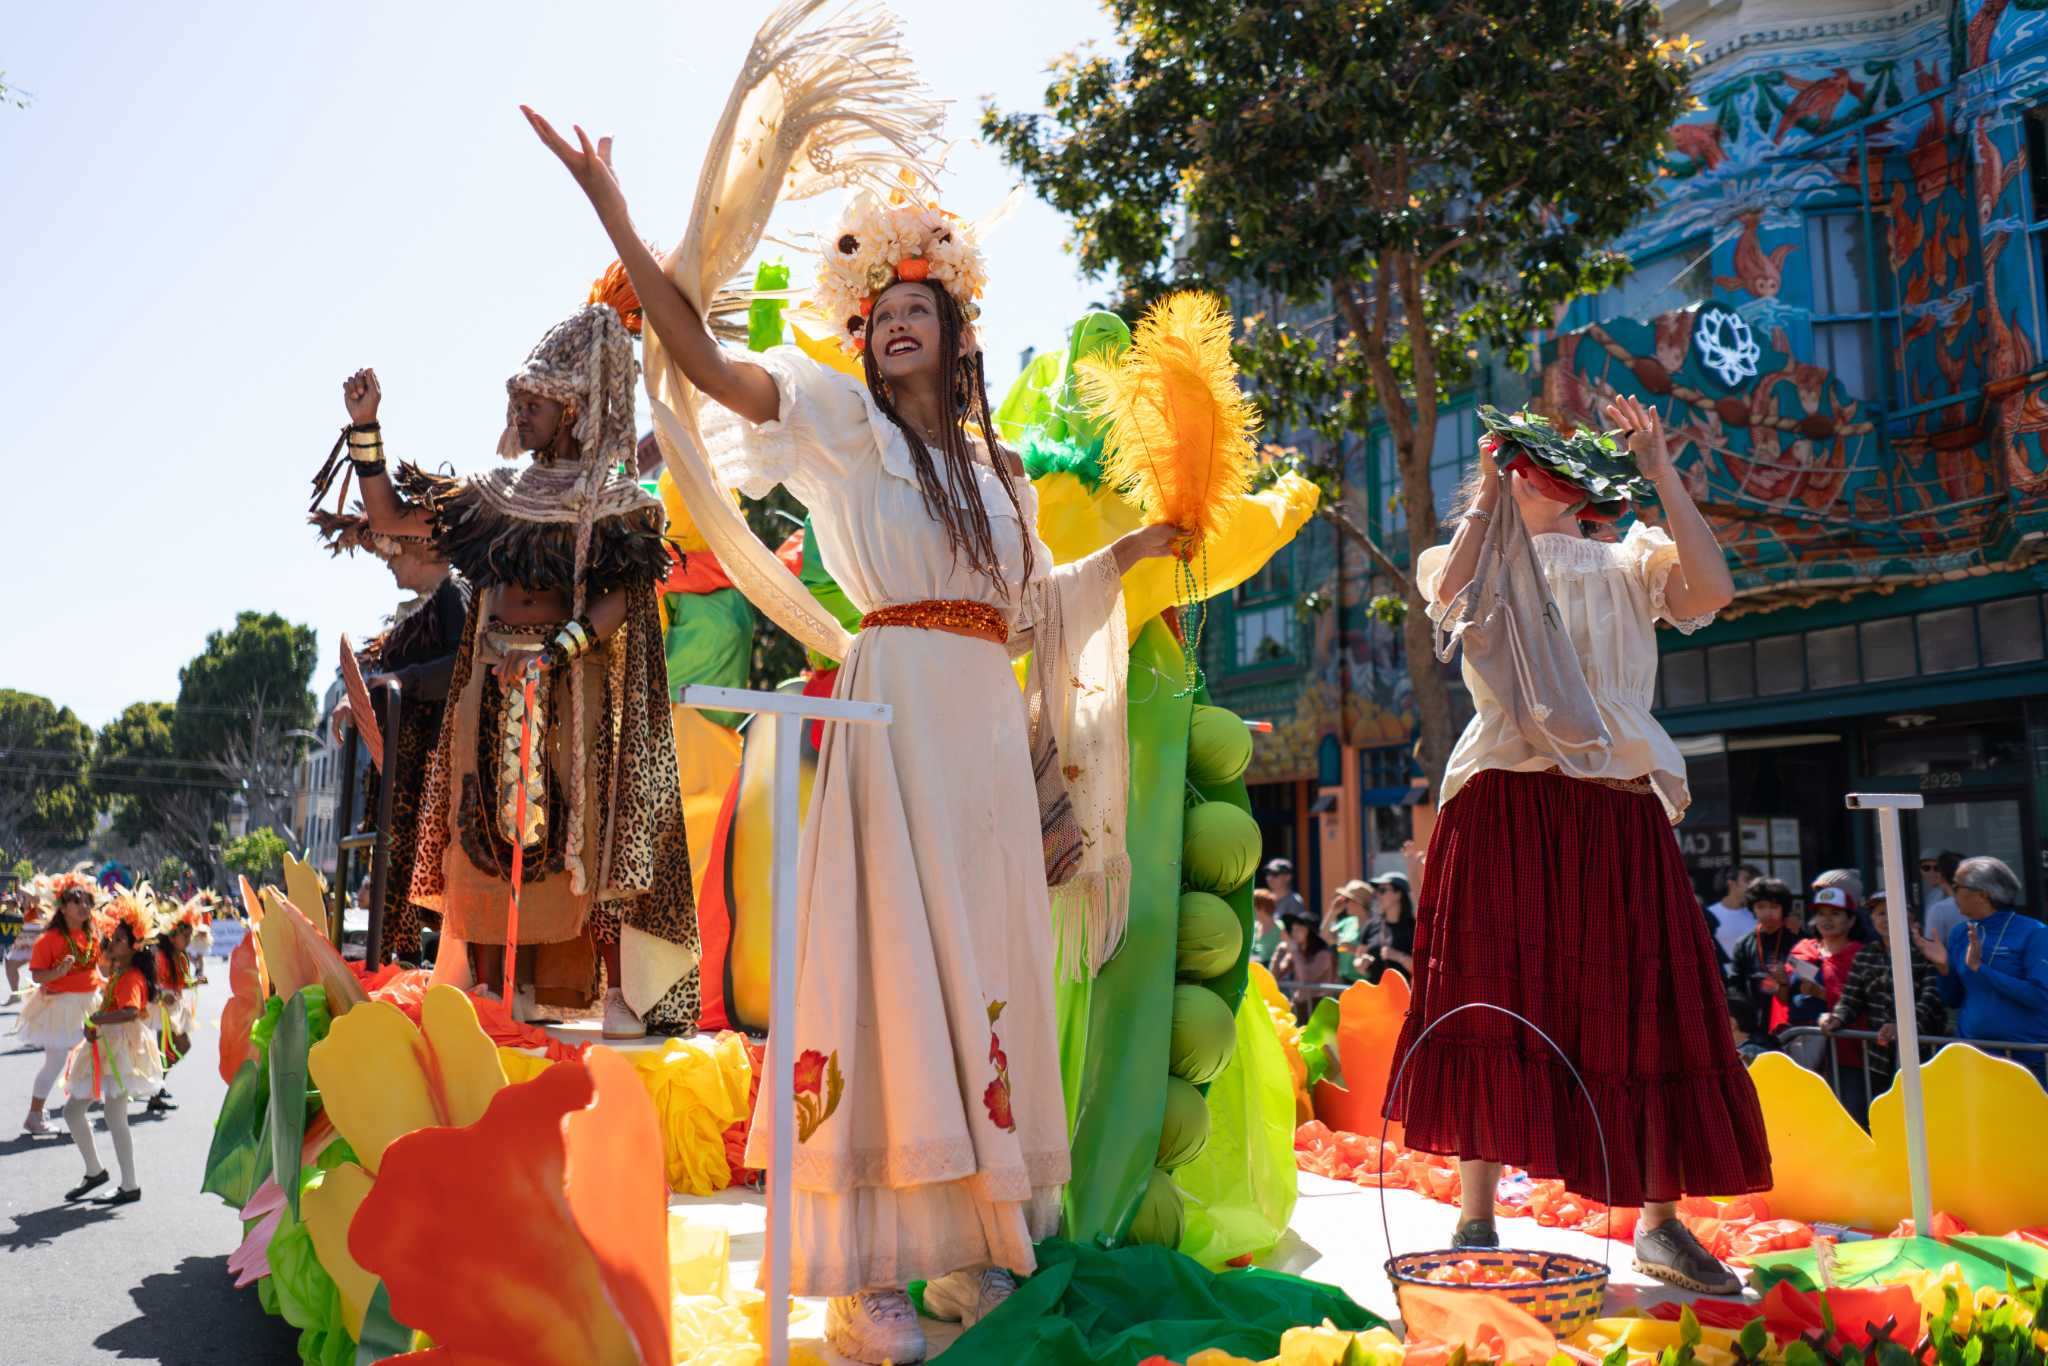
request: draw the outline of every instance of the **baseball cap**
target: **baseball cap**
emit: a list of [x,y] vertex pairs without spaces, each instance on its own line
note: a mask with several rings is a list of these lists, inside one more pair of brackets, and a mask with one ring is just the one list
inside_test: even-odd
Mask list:
[[1813,908],[1830,907],[1846,910],[1852,909],[1852,902],[1846,891],[1839,887],[1829,886],[1816,889],[1811,895],[1810,904]]
[[1274,858],[1264,865],[1263,872],[1269,874],[1278,872],[1291,874],[1294,870],[1294,865],[1287,858]]

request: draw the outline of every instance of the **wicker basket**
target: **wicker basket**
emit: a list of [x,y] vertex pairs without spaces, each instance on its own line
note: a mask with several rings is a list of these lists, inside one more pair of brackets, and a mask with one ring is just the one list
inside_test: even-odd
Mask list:
[[[1435,1291],[1500,1298],[1531,1315],[1562,1341],[1599,1316],[1610,1272],[1602,1263],[1566,1254],[1525,1250],[1468,1248],[1403,1254],[1389,1258],[1384,1265],[1406,1318],[1405,1294],[1410,1287],[1425,1286]],[[1539,1278],[1533,1281],[1469,1284],[1428,1280],[1430,1270],[1469,1261],[1504,1273],[1518,1267],[1532,1272]]]

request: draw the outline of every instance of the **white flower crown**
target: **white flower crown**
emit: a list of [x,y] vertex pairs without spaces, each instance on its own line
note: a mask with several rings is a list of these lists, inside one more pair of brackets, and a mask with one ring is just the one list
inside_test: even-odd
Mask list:
[[899,193],[887,205],[865,190],[853,200],[821,252],[819,276],[810,300],[810,309],[833,326],[841,346],[857,356],[866,346],[866,320],[876,297],[896,282],[930,281],[944,287],[970,323],[981,314],[977,301],[987,285],[986,264],[973,226],[934,205],[915,205]]

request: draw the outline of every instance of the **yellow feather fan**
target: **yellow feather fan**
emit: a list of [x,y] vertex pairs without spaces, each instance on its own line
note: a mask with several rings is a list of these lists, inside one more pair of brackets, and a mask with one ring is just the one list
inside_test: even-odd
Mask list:
[[1095,355],[1077,361],[1084,402],[1105,422],[1104,477],[1155,522],[1169,522],[1187,531],[1196,547],[1225,530],[1242,496],[1249,492],[1257,414],[1240,389],[1231,350],[1233,321],[1220,300],[1206,293],[1184,290],[1165,297],[1146,313],[1121,356]]

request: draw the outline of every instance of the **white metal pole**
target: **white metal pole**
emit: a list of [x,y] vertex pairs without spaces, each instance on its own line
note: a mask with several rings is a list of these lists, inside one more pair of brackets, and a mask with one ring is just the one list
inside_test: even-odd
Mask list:
[[789,1355],[789,1300],[791,1285],[791,1183],[795,1134],[793,1085],[797,883],[800,773],[799,764],[804,719],[785,713],[774,717],[773,849],[771,959],[771,1020],[767,1055],[773,1110],[767,1196],[768,1294],[768,1366],[787,1366]]
[[1930,1237],[1932,1208],[1915,993],[1908,934],[1910,907],[1907,899],[1901,843],[1900,810],[1923,808],[1920,794],[1850,794],[1846,802],[1851,809],[1869,809],[1877,811],[1887,908],[1889,956],[1891,961],[1894,1015],[1907,1149],[1910,1198],[1916,1236]]
[[775,754],[772,803],[771,964],[770,1035],[765,1062],[770,1096],[770,1160],[766,1178],[767,1236],[766,1277],[768,1366],[787,1366],[792,1253],[790,1200],[794,1147],[794,1036],[797,878],[800,842],[800,758],[804,726],[813,720],[887,726],[894,717],[889,704],[686,684],[674,690],[676,705],[748,713],[772,719]]

